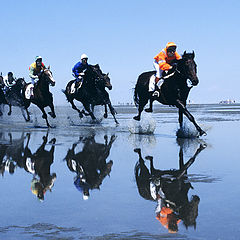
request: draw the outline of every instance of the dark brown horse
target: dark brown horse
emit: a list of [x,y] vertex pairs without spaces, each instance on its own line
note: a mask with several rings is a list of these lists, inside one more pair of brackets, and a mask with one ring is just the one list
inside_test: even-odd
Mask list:
[[25,95],[26,89],[27,88],[29,84],[26,85],[23,90],[24,96],[24,100],[25,104],[29,106],[31,102],[32,103],[35,104],[42,112],[43,113],[42,118],[45,119],[46,123],[48,127],[51,127],[48,121],[46,112],[45,112],[44,108],[46,107],[50,107],[51,111],[52,112],[48,112],[49,115],[54,118],[56,117],[53,102],[53,98],[52,94],[49,90],[49,85],[54,86],[55,86],[55,81],[53,78],[52,73],[49,68],[45,68],[39,75],[39,81],[35,84],[33,92],[34,94],[33,98],[27,99]]
[[6,104],[9,105],[9,110],[8,115],[12,114],[11,113],[11,107],[8,103],[5,97],[5,95],[3,91],[4,84],[3,79],[2,73],[1,72],[0,79],[0,116],[1,116],[3,115],[2,110],[2,105]]
[[[138,115],[133,118],[139,121],[144,107],[150,99],[150,107],[145,111],[152,112],[152,105],[155,100],[165,105],[169,105],[176,106],[179,110],[179,123],[181,128],[183,125],[183,114],[192,122],[198,131],[200,136],[207,134],[199,127],[194,118],[186,108],[186,102],[189,92],[192,87],[197,85],[199,82],[197,75],[197,68],[196,64],[194,60],[195,55],[193,51],[193,53],[188,53],[184,52],[182,59],[176,61],[176,67],[169,71],[167,75],[164,77],[164,82],[160,89],[157,90],[159,96],[153,96],[149,91],[149,83],[150,79],[157,71],[146,72],[142,73],[138,78],[135,88],[134,96],[134,100],[135,104],[138,108]],[[191,82],[192,85],[190,88],[187,83],[188,78]]]
[[[68,102],[70,102],[73,109],[79,113],[79,117],[82,119],[83,115],[91,115],[92,120],[96,120],[93,111],[94,106],[99,105],[105,105],[105,112],[104,117],[107,118],[107,106],[108,106],[113,117],[116,123],[119,124],[115,116],[116,112],[111,103],[108,92],[104,88],[112,89],[112,86],[109,79],[108,74],[103,74],[98,64],[96,65],[89,65],[88,69],[85,72],[83,83],[81,87],[77,89],[74,93],[71,93],[71,87],[75,80],[71,80],[67,85],[65,90],[62,90],[66,97]],[[79,110],[74,103],[74,99],[82,103],[87,113],[83,110]]]

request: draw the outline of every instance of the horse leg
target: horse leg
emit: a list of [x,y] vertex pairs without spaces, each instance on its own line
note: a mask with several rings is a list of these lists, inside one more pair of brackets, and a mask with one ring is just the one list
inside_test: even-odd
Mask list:
[[92,120],[96,120],[96,118],[91,110],[90,104],[84,103],[83,105],[86,110],[89,114],[91,116]]
[[43,107],[39,107],[42,112],[43,113],[42,118],[45,119],[46,123],[48,127],[51,127],[48,121],[46,112],[45,111]]
[[69,100],[69,101],[71,104],[73,109],[75,110],[79,113],[79,117],[82,118],[83,118],[83,114],[82,113],[76,106],[73,101],[73,99]]
[[138,114],[138,115],[133,117],[134,120],[140,121],[142,111],[143,111],[145,105],[147,104],[148,100],[149,99],[142,99],[139,101]]
[[183,113],[179,108],[179,120],[178,118],[180,127],[181,129],[183,126]]
[[54,106],[52,102],[49,104],[49,106],[51,110],[52,111],[47,113],[53,118],[57,118],[56,117]]
[[104,116],[104,118],[107,118],[108,116],[107,110],[107,106],[108,105],[104,104],[105,111]]
[[116,124],[120,124],[119,123],[116,118],[115,115],[116,114],[117,114],[116,110],[114,109],[111,103],[108,104],[108,105],[111,113],[114,119]]
[[13,105],[9,104],[9,110],[8,115],[10,116],[12,112],[12,106]]
[[[21,111],[24,118],[26,122],[30,121],[30,117],[29,113],[27,109],[23,107],[21,107]],[[25,116],[24,109],[26,111],[27,117]]]
[[175,104],[178,109],[179,107],[180,112],[181,110],[183,114],[193,123],[200,135],[200,136],[205,135],[206,135],[206,131],[205,133],[196,122],[194,118],[187,109],[185,105],[184,107],[184,105],[180,100],[176,100],[176,104]]
[[150,101],[149,108],[145,109],[146,112],[153,112],[153,100],[154,102],[153,98],[150,98]]

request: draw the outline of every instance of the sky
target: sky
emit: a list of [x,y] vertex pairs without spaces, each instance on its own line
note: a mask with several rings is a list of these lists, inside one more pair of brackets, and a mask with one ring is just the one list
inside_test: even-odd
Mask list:
[[113,88],[109,93],[113,104],[124,103],[129,103],[133,101],[133,90],[138,76],[143,72],[153,70],[153,57],[159,53],[170,40],[178,45],[177,52],[182,55],[184,51],[190,52],[194,50],[198,69],[199,85],[193,88],[190,93],[189,98],[193,103],[217,103],[222,100],[232,99],[240,103],[240,74],[239,69],[240,17],[239,13],[240,2],[236,0],[221,1],[211,0],[194,1],[190,0],[173,0],[169,1],[155,0],[90,0],[86,1],[80,0],[38,0],[34,1],[24,0],[11,0],[5,1],[1,0],[0,28],[1,32],[0,49],[0,71],[4,75],[11,70],[16,77],[24,77],[26,81],[30,82],[28,70],[36,55],[42,55],[44,64],[50,66],[57,84],[49,90],[53,93],[55,105],[68,105],[64,95],[61,91],[72,78],[72,68],[80,59],[82,53],[88,54],[90,64],[99,64],[103,72],[109,74]]

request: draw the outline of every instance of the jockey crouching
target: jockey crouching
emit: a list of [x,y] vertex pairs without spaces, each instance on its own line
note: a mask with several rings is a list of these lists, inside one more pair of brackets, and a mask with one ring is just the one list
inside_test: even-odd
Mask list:
[[33,89],[35,85],[38,81],[39,79],[39,75],[42,70],[46,69],[46,68],[42,61],[42,57],[40,56],[36,56],[35,58],[35,62],[30,65],[29,70],[29,76],[31,79],[33,85],[30,89],[30,97],[32,100],[33,96],[34,98]]
[[159,97],[159,91],[156,91],[158,88],[159,90],[164,81],[163,76],[162,76],[164,72],[166,73],[171,69],[174,67],[171,64],[175,61],[173,60],[177,60],[181,59],[181,57],[176,51],[177,46],[176,45],[174,42],[168,42],[166,46],[159,54],[154,57],[154,61],[153,64],[156,71],[156,74],[155,79],[153,78],[150,79],[149,86],[149,92],[154,96]]
[[7,75],[3,77],[3,81],[4,85],[3,90],[4,94],[7,94],[16,83],[16,77],[15,79],[12,72],[8,72],[8,74]]
[[88,69],[89,65],[87,61],[88,61],[88,56],[86,54],[82,54],[81,57],[81,61],[77,62],[72,69],[73,75],[75,78],[75,80],[71,87],[71,94],[78,90],[77,89],[81,87],[83,82],[85,73],[84,72]]

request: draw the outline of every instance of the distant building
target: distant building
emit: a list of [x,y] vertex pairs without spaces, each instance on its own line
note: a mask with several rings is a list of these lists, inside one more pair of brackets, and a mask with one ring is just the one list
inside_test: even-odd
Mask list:
[[232,104],[237,102],[235,100],[227,99],[228,100],[223,100],[218,103],[220,104]]

